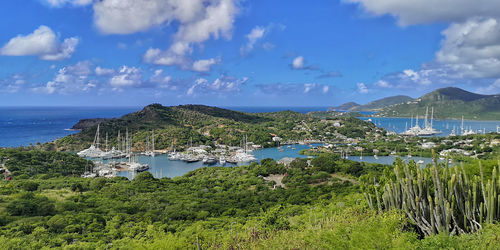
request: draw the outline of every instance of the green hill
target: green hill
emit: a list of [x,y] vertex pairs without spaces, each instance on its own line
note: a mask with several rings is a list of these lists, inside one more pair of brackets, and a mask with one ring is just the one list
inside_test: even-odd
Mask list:
[[193,145],[214,145],[215,143],[229,145],[240,145],[242,138],[247,135],[249,141],[267,147],[276,145],[272,140],[273,134],[277,135],[285,140],[324,139],[335,139],[331,136],[337,132],[350,137],[359,137],[364,138],[367,132],[374,130],[375,126],[346,117],[341,119],[344,127],[353,129],[335,128],[331,122],[323,122],[318,118],[305,114],[289,111],[266,113],[247,113],[201,105],[186,105],[166,107],[159,104],[152,104],[139,111],[125,115],[119,118],[109,119],[84,119],[73,127],[83,130],[79,133],[74,134],[44,145],[46,149],[62,151],[78,151],[90,146],[94,138],[99,123],[100,125],[101,142],[103,142],[107,133],[110,146],[116,145],[118,130],[123,138],[127,130],[131,136],[133,149],[139,151],[145,150],[146,136],[150,136],[151,130],[155,130],[155,145],[157,149],[170,149],[173,142],[177,149],[185,148],[192,140]]
[[333,107],[329,108],[329,111],[348,111],[356,107],[361,106],[360,104],[353,102],[347,102],[349,103],[345,103],[337,107]]
[[397,95],[399,96],[394,96],[388,97],[373,101],[367,104],[355,107],[352,108],[351,111],[376,111],[389,106],[408,102],[414,100],[411,97],[403,95]]
[[494,120],[500,120],[500,95],[482,95],[466,91],[459,88],[449,87],[436,90],[425,95],[410,102],[394,105],[383,109],[376,115],[387,117],[409,117],[417,114],[424,115],[427,107],[434,107],[434,117],[440,119],[460,119],[463,115],[465,119]]

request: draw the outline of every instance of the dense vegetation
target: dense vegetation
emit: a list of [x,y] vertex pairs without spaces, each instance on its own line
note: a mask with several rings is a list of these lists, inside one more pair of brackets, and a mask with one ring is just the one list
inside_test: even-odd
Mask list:
[[[269,159],[247,166],[227,168],[221,167],[204,168],[193,171],[181,177],[156,179],[148,172],[139,174],[133,181],[122,177],[87,179],[75,177],[60,177],[39,173],[17,175],[10,181],[0,181],[0,245],[5,249],[54,247],[72,249],[170,249],[211,248],[304,249],[347,248],[370,249],[376,248],[423,249],[448,247],[457,248],[496,248],[499,243],[500,226],[483,222],[483,228],[477,233],[452,236],[441,234],[424,237],[415,224],[400,210],[377,212],[377,204],[371,209],[362,192],[367,192],[374,197],[373,180],[383,186],[396,178],[392,166],[351,162],[340,159],[336,154],[323,154],[313,159],[297,159],[286,166]],[[485,182],[490,178],[495,161],[483,161]],[[477,162],[463,165],[467,176],[478,173]],[[50,160],[54,152],[35,152],[38,157]],[[78,171],[82,164],[68,164],[67,172]],[[21,173],[29,172],[30,165],[11,163],[20,167]],[[71,163],[74,156],[64,153],[57,153]],[[12,162],[12,155],[27,153],[19,149],[9,151]],[[282,178],[284,189],[278,185],[273,178]],[[20,161],[28,162],[20,156]]]
[[421,116],[425,115],[425,111],[427,107],[434,107],[434,117],[441,119],[459,119],[463,116],[466,119],[500,120],[500,96],[496,95],[481,95],[473,93],[457,88],[448,87],[436,90],[421,97],[409,103],[404,103],[387,107],[377,114],[381,116],[392,117],[408,117],[417,115]]
[[112,146],[116,144],[118,131],[120,131],[122,139],[128,129],[130,134],[134,150],[144,150],[147,136],[151,136],[151,130],[155,130],[157,149],[170,149],[172,144],[178,149],[184,148],[191,144],[196,145],[214,145],[215,143],[233,146],[239,146],[246,134],[249,141],[264,147],[278,146],[272,139],[274,134],[286,141],[295,141],[307,139],[321,140],[326,139],[334,140],[339,134],[349,137],[365,137],[367,132],[375,132],[376,128],[373,124],[349,117],[336,119],[342,126],[338,128],[334,126],[335,122],[331,120],[327,122],[315,117],[291,111],[252,114],[199,105],[188,105],[172,107],[165,107],[158,104],[152,104],[140,111],[129,114],[117,119],[85,120],[74,126],[84,129],[79,133],[68,136],[54,142],[43,145],[43,149],[50,150],[76,151],[86,148],[92,143],[97,127],[100,122],[101,143],[104,143],[105,134],[108,134],[109,142]]
[[0,162],[2,162],[14,178],[27,178],[35,176],[43,176],[47,178],[51,177],[66,176],[80,176],[84,171],[86,166],[91,166],[93,163],[75,155],[57,152],[48,152],[36,150],[12,149],[0,149]]

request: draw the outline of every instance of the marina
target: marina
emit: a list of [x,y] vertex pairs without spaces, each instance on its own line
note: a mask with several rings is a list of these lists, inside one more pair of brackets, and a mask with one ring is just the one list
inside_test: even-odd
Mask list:
[[[495,132],[500,132],[500,121],[463,120],[463,123],[461,117],[454,119],[446,119],[442,120],[438,119],[433,119],[433,128],[439,132],[433,135],[441,137],[453,135],[461,135],[461,128],[463,127],[465,131],[477,133],[479,134]],[[403,134],[411,124],[418,125],[420,128],[425,127],[424,121],[420,120],[416,122],[416,118],[406,117],[408,118],[384,117],[360,117],[358,118],[366,121],[370,120],[374,124],[387,130],[399,134]]]

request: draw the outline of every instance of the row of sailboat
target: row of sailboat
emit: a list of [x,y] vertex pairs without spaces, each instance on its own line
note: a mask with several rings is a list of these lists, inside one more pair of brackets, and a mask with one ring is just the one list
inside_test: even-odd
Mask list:
[[441,131],[438,131],[433,128],[433,117],[434,109],[432,106],[431,117],[430,121],[429,123],[428,116],[428,112],[429,110],[427,106],[425,117],[424,126],[424,128],[420,127],[418,114],[416,116],[416,121],[414,126],[413,123],[413,115],[411,118],[411,122],[409,130],[408,128],[408,124],[406,124],[406,128],[404,132],[402,133],[403,135],[418,136],[429,136],[441,133]]
[[[86,158],[107,160],[112,159],[121,159],[126,158],[129,160],[126,162],[111,162],[110,164],[114,166],[117,165],[122,165],[130,171],[141,172],[145,171],[149,169],[149,165],[139,163],[138,159],[138,155],[134,154],[131,149],[132,144],[129,136],[128,129],[126,129],[125,137],[122,137],[119,130],[118,132],[116,145],[109,150],[108,135],[106,133],[105,151],[101,150],[100,137],[100,124],[98,124],[95,136],[93,142],[90,147],[77,153],[77,155],[81,156]],[[149,136],[147,144],[148,145],[144,154],[154,157],[155,152],[154,147],[154,131],[152,131],[152,147],[149,146]]]

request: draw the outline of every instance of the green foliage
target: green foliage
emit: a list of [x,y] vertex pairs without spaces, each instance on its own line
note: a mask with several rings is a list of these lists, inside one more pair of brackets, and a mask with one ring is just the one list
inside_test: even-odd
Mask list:
[[32,150],[27,150],[20,148],[13,149],[9,148],[10,149],[0,149],[0,159],[8,159],[5,163],[5,165],[12,174],[14,178],[27,178],[43,174],[46,174],[46,177],[69,176],[78,176],[83,173],[86,165],[90,165],[93,163],[74,155],[67,153]]
[[[434,165],[429,168],[421,169],[414,164],[406,164],[401,161],[396,162],[394,169],[395,180],[389,178],[383,189],[382,197],[379,196],[378,187],[374,186],[376,198],[376,205],[379,211],[383,209],[389,210],[396,209],[403,210],[410,220],[416,224],[422,234],[429,235],[439,233],[460,234],[468,232],[475,232],[481,229],[483,223],[494,223],[500,219],[499,197],[500,187],[498,183],[500,179],[497,168],[493,168],[491,178],[485,182],[480,161],[479,166],[481,173],[480,177],[476,176],[471,177],[466,173],[465,168],[456,166],[452,168],[438,164],[435,159]],[[372,198],[367,195],[368,204],[374,208]]]
[[23,190],[30,192],[35,191],[38,189],[39,185],[39,184],[33,181],[26,181],[22,186]]
[[55,210],[54,203],[47,198],[43,196],[37,195],[32,194],[34,193],[24,193],[17,198],[11,201],[5,208],[8,213],[13,216],[45,216],[54,214]]
[[74,126],[83,130],[79,133],[67,136],[52,143],[45,144],[48,150],[55,149],[70,151],[77,151],[89,147],[94,137],[98,124],[100,124],[100,135],[108,134],[110,145],[117,145],[117,132],[121,131],[121,137],[128,129],[132,142],[133,150],[145,150],[146,137],[151,135],[151,130],[155,131],[155,145],[157,149],[171,149],[172,144],[179,150],[184,149],[192,143],[196,145],[214,145],[215,143],[234,146],[240,145],[244,136],[248,136],[248,140],[264,147],[277,146],[277,142],[272,141],[272,133],[286,140],[296,141],[307,139],[335,139],[338,133],[346,136],[364,138],[367,132],[375,131],[375,125],[350,117],[344,117],[337,119],[343,126],[337,129],[331,121],[325,122],[313,116],[290,111],[267,113],[245,113],[213,107],[198,105],[187,105],[172,107],[164,107],[158,104],[154,104],[145,107],[143,110],[129,114],[117,119],[84,119]]

